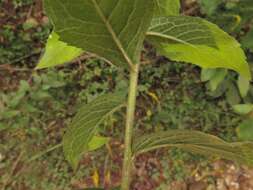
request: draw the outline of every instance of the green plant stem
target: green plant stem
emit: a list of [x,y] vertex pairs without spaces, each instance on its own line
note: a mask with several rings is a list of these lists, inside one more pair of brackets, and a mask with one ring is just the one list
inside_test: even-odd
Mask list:
[[126,122],[125,134],[124,153],[123,167],[122,174],[122,179],[121,190],[129,190],[131,180],[132,162],[133,158],[132,157],[132,152],[131,148],[132,142],[132,137],[134,122],[135,111],[138,81],[139,71],[139,64],[135,64],[130,72],[130,83],[128,95],[127,111]]

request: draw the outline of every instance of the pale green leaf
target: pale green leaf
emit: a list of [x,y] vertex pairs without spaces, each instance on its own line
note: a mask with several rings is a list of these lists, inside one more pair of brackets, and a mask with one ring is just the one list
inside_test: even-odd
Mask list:
[[162,54],[175,61],[192,63],[202,67],[203,68],[225,68],[235,70],[247,79],[251,79],[249,68],[245,55],[238,42],[215,25],[202,19],[194,17],[180,16],[172,16],[168,17],[163,17],[154,19],[146,38],[158,48]]
[[60,65],[73,60],[75,58],[82,54],[83,51],[80,49],[69,45],[59,40],[59,37],[54,31],[49,37],[46,45],[45,52],[40,60],[38,65],[37,65],[36,69],[41,69],[55,66]]
[[59,35],[61,40],[71,45],[96,54],[101,57],[114,64],[121,66],[133,65],[139,61],[140,54],[145,36],[146,31],[147,31],[154,13],[155,5],[153,0],[149,1],[145,0],[104,0],[100,1],[96,0],[44,0],[46,12],[53,24],[55,32]]
[[210,80],[214,77],[216,73],[216,69],[202,69],[201,72],[201,80],[202,82],[206,82]]
[[210,86],[212,91],[215,91],[217,88],[225,78],[227,74],[228,73],[226,69],[216,69],[216,73],[214,77],[209,81]]
[[70,163],[75,170],[81,157],[81,156],[92,148],[97,147],[97,145],[92,144],[92,139],[95,135],[97,133],[97,129],[99,125],[107,116],[111,114],[120,107],[124,104],[125,97],[119,94],[106,94],[108,95],[103,95],[97,98],[91,102],[87,104],[82,106],[74,118],[69,127],[63,139],[63,149],[66,158]]
[[180,0],[155,0],[156,8],[156,13],[155,11],[156,16],[175,16],[179,15],[180,9]]
[[96,136],[94,136],[90,141],[88,144],[88,148],[89,146],[88,150],[91,151],[95,150],[100,148],[109,142],[110,138],[106,137]]
[[253,110],[253,104],[237,104],[239,105],[235,105],[234,104],[233,109],[236,113],[243,115],[246,115],[252,112]]
[[159,148],[166,147],[175,147],[183,149],[183,150],[207,156],[217,156],[226,159],[249,165],[253,165],[253,143],[249,142],[239,143],[241,142],[235,143],[228,143],[217,137],[200,132],[196,131],[184,130],[168,130],[170,131],[165,131],[143,136],[139,138],[135,138],[135,141],[133,145],[133,151],[136,155]]
[[253,141],[253,119],[250,119],[243,121],[236,130],[238,136],[240,140],[247,141]]
[[250,81],[244,77],[243,76],[239,76],[237,83],[240,93],[242,97],[246,97],[249,91],[250,87]]

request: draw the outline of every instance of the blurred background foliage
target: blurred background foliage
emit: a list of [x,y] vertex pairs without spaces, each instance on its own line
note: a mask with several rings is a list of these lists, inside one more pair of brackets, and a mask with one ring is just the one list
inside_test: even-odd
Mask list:
[[[122,121],[125,116],[124,112],[116,114],[107,119],[101,128],[100,133],[112,138],[105,148],[85,156],[77,173],[74,173],[64,159],[62,151],[58,146],[66,127],[79,105],[90,101],[100,93],[127,88],[126,75],[125,71],[117,72],[117,68],[108,65],[102,61],[84,54],[70,64],[52,69],[37,71],[33,69],[44,50],[46,40],[52,28],[43,11],[41,0],[0,0],[0,189],[7,190],[61,190],[82,189],[86,187],[103,186],[109,187],[116,186],[120,183],[120,173],[122,145]],[[200,130],[219,136],[229,141],[244,140],[253,140],[253,107],[253,85],[245,82],[232,71],[227,71],[222,69],[208,70],[201,70],[195,66],[172,62],[156,54],[149,44],[144,45],[142,60],[142,68],[138,100],[137,121],[136,132],[141,133],[163,130],[167,128],[193,129]],[[204,190],[208,189],[227,190],[233,189],[248,190],[253,187],[252,181],[253,173],[252,169],[215,158],[206,158],[195,156],[176,149],[169,150],[165,149],[145,154],[137,158],[135,175],[132,189],[141,190],[186,190]],[[182,0],[182,14],[203,17],[217,24],[241,42],[251,67],[253,60],[253,0]]]

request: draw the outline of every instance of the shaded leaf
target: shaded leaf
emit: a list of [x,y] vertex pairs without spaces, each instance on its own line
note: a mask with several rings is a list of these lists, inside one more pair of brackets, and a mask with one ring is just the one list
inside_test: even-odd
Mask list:
[[157,47],[162,54],[175,61],[186,62],[195,64],[204,68],[225,68],[235,70],[247,79],[251,79],[251,76],[245,55],[239,44],[236,40],[220,29],[220,28],[213,24],[200,18],[183,16],[172,16],[168,17],[155,18],[149,31],[147,34],[147,39]]
[[243,121],[236,130],[238,136],[240,140],[247,141],[253,141],[253,119],[250,119]]
[[87,104],[82,106],[74,118],[69,127],[63,139],[63,148],[66,159],[68,160],[74,169],[76,169],[78,162],[83,154],[89,151],[90,146],[94,148],[98,146],[94,144],[90,144],[92,139],[96,133],[99,125],[107,116],[111,114],[120,107],[124,104],[125,97],[117,94],[106,94],[108,95],[103,95],[97,98],[91,102]]
[[[211,91],[215,91],[217,88],[224,80],[227,74],[228,73],[226,69],[203,69],[206,70],[213,70],[212,76],[209,79],[209,84]],[[203,79],[203,76],[202,77]]]
[[165,131],[143,136],[139,138],[135,138],[135,141],[133,145],[133,151],[136,155],[159,148],[166,147],[177,147],[190,152],[208,156],[218,156],[222,158],[235,161],[241,163],[249,165],[253,165],[253,143],[248,142],[240,143],[228,143],[217,137],[200,132],[196,131],[184,130],[168,130],[170,131]]
[[252,112],[253,110],[253,104],[237,104],[239,105],[234,105],[233,108],[235,112],[242,115],[246,115]]
[[71,0],[44,0],[45,7],[47,14],[53,23],[55,32],[59,35],[61,40],[71,45],[96,54],[117,65],[126,67],[128,62],[129,65],[139,62],[139,58],[146,32],[150,24],[155,8],[154,1],[140,0],[123,0],[119,1],[115,0],[105,0],[101,1],[93,0],[75,0],[74,2]]
[[180,0],[155,0],[156,8],[156,13],[155,11],[156,16],[175,16],[179,15],[180,9]]
[[[253,29],[251,29],[251,31],[247,33],[247,34],[244,38],[243,36],[242,43],[243,47],[246,48],[251,49],[253,52]],[[253,12],[253,9],[252,10]]]
[[54,31],[49,37],[46,45],[45,52],[40,60],[38,65],[37,65],[36,69],[41,69],[55,66],[60,65],[73,60],[75,58],[81,55],[83,51],[80,49],[69,45],[59,40],[59,37]]
[[201,7],[202,11],[204,11],[206,14],[211,15],[214,13],[215,13],[215,12],[218,7],[223,1],[221,0],[199,0],[200,2]]
[[241,99],[240,95],[236,86],[233,82],[229,81],[228,81],[226,85],[227,85],[227,89],[225,93],[227,102],[231,105],[235,105],[240,103],[241,101]]

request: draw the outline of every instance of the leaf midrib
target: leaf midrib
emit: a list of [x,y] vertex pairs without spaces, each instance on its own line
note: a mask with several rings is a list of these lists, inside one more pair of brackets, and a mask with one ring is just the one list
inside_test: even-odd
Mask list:
[[118,38],[111,25],[106,18],[97,2],[95,1],[97,0],[92,0],[92,2],[99,16],[102,20],[106,26],[107,29],[111,35],[113,40],[119,49],[126,61],[130,68],[133,69],[133,65],[134,65],[132,61],[129,57],[122,44]]
[[157,32],[147,32],[146,35],[149,36],[154,36],[163,38],[177,42],[183,44],[190,46],[194,48],[198,48],[196,46],[192,44],[178,38],[174,37],[170,35],[165,34],[167,35],[165,35]]

